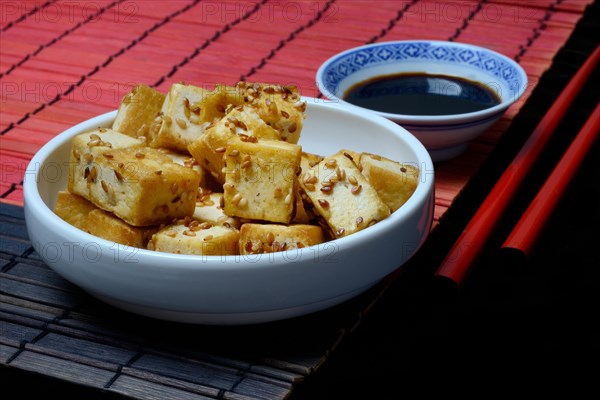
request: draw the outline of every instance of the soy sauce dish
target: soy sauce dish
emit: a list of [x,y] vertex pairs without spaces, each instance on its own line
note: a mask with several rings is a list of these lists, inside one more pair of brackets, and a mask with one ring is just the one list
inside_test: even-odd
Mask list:
[[376,43],[346,50],[326,60],[317,71],[316,82],[320,91],[330,100],[353,110],[368,110],[393,121],[409,131],[420,140],[429,152],[433,161],[438,162],[448,160],[458,156],[466,150],[470,142],[495,123],[511,105],[521,98],[528,85],[527,75],[520,65],[513,60],[492,50],[469,44],[443,41],[412,40]]

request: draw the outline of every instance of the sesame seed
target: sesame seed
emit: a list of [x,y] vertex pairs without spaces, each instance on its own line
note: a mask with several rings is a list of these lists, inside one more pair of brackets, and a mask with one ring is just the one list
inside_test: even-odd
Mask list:
[[186,129],[187,128],[187,124],[183,119],[179,118],[177,118],[176,121],[177,125],[182,129]]
[[274,242],[275,238],[275,234],[274,236],[273,232],[268,232],[266,236],[266,242],[270,245]]
[[92,182],[96,179],[97,175],[97,170],[95,166],[93,167],[92,167],[89,173],[88,180],[92,181]]
[[315,175],[307,175],[305,178],[305,183],[313,184],[318,182],[318,177]]
[[328,168],[335,168],[337,166],[337,162],[336,159],[330,159],[325,162],[325,166]]
[[304,102],[298,102],[294,104],[294,107],[300,111],[301,112],[305,112],[306,108],[306,103]]
[[356,185],[358,186],[353,186],[351,189],[351,193],[356,195],[359,194],[362,188],[362,185]]

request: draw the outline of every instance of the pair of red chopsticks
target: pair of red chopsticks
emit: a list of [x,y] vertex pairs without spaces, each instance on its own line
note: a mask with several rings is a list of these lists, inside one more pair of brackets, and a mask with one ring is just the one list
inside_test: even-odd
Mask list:
[[[435,274],[435,277],[445,279],[458,288],[463,284],[469,270],[480,255],[486,242],[527,175],[577,95],[594,69],[600,57],[600,46],[598,46],[581,67],[549,109],[509,166],[501,176],[463,231]],[[591,115],[549,176],[504,243],[502,248],[518,252],[526,256],[534,246],[541,230],[559,199],[558,193],[562,193],[582,161],[586,153],[598,136],[600,120],[600,104],[595,107]]]

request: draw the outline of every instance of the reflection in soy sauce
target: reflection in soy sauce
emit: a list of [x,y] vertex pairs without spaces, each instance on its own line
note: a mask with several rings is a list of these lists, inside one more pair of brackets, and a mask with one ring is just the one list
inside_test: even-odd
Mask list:
[[345,92],[343,99],[355,105],[377,111],[396,114],[419,115],[443,115],[467,113],[486,109],[500,104],[501,100],[497,94],[483,84],[465,79],[450,76],[419,73],[401,73],[403,74],[386,75],[380,76],[355,84]]

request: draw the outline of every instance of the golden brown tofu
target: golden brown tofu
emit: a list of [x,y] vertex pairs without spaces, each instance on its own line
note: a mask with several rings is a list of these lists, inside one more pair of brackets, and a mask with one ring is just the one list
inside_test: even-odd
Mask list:
[[57,200],[53,210],[56,215],[73,226],[85,231],[88,232],[87,227],[87,221],[89,212],[97,208],[95,205],[82,197],[68,192],[69,191],[58,191]]
[[304,174],[300,182],[301,192],[305,207],[321,217],[328,227],[333,238],[348,236],[386,218],[390,215],[389,207],[380,199],[376,191],[361,173],[356,165],[342,151],[325,158],[318,164]]
[[225,214],[253,220],[260,220],[281,223],[289,223],[293,216],[297,184],[297,175],[300,169],[301,147],[287,142],[270,140],[254,141],[237,137],[229,141],[225,152],[226,160],[226,180],[224,187]]
[[206,89],[196,86],[178,83],[172,85],[164,101],[160,116],[162,119],[149,131],[150,139],[149,146],[157,148],[164,147],[175,151],[187,153],[187,147],[196,140],[203,134],[206,127],[210,124],[211,120],[207,119],[206,113],[201,104],[209,93]]
[[225,178],[223,171],[225,164],[223,159],[224,151],[230,139],[237,136],[245,136],[260,139],[279,140],[280,136],[278,132],[263,121],[253,109],[249,107],[238,106],[229,109],[226,115],[206,129],[205,134],[189,146],[188,150],[196,160],[200,163],[202,167],[209,171],[214,178],[223,185]]
[[239,82],[235,87],[239,93],[236,98],[244,102],[239,104],[248,104],[252,105],[263,120],[279,132],[282,140],[287,142],[297,144],[299,140],[303,126],[305,117],[306,103],[300,97],[297,87],[289,85],[287,86],[257,82],[253,83],[243,82]]
[[273,253],[274,252],[295,250],[325,242],[325,236],[321,227],[317,225],[298,224],[292,225],[270,224],[244,223],[240,230],[239,248],[242,255],[249,254]]
[[144,84],[138,84],[128,94],[123,97],[112,126],[112,129],[132,137],[148,136],[149,131],[153,124],[155,119],[160,112],[162,108],[165,98],[164,94]]
[[212,225],[220,225],[228,227],[240,228],[240,219],[225,214],[224,209],[224,202],[223,193],[206,191],[200,190],[204,193],[199,194],[194,213],[192,218],[202,222],[206,222]]
[[299,140],[305,119],[306,102],[301,99],[297,87],[290,85],[281,85],[256,82],[239,82],[234,86],[230,86],[218,84],[207,98],[204,104],[214,118],[222,118],[224,110],[232,106],[249,106],[253,108],[264,122],[279,132],[280,139],[287,142],[296,144]]
[[78,195],[72,194],[67,191],[59,191],[57,201],[54,211],[57,215],[70,224],[95,236],[127,246],[141,248],[145,248],[148,240],[152,234],[158,230],[158,226],[146,227],[135,227],[128,224],[117,217],[113,214],[100,209],[90,202]]
[[116,149],[100,145],[93,138],[86,145],[76,138],[73,143],[80,145],[72,148],[69,171],[68,190],[85,198],[100,208],[111,212],[132,226],[146,226],[169,222],[174,219],[193,215],[200,178],[198,174],[191,169],[173,162],[171,158],[156,149],[135,147]]
[[226,255],[234,255],[239,254],[238,246],[239,238],[239,232],[237,229],[223,226],[213,226],[207,223],[200,223],[196,220],[191,219],[187,219],[165,227],[153,235],[148,244],[148,249],[163,252],[178,254],[207,255],[207,256]]
[[361,172],[375,189],[380,197],[388,206],[392,212],[396,210],[402,206],[414,192],[419,182],[419,170],[416,166],[409,164],[403,164],[378,155],[367,153],[361,153],[359,164],[362,169]]
[[127,246],[139,248],[146,248],[147,243],[152,234],[159,230],[157,225],[146,227],[136,227],[128,224],[113,214],[97,208],[89,212],[87,219],[87,229],[89,233],[95,236]]

